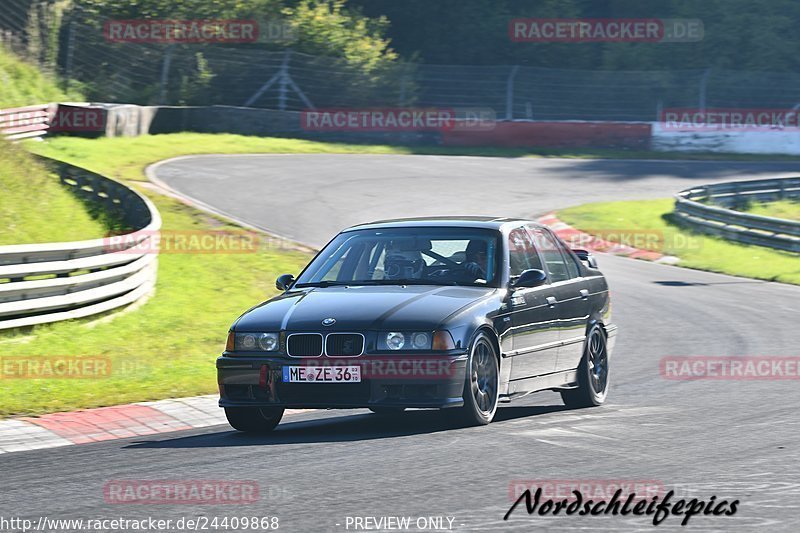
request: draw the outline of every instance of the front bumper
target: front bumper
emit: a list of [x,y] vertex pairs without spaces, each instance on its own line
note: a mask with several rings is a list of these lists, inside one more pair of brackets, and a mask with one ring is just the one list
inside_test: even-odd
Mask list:
[[[352,358],[328,357],[301,359],[277,355],[262,357],[222,355],[216,361],[221,407],[348,408],[386,407],[429,408],[457,407],[462,405],[467,353],[427,354],[379,356],[364,355]],[[361,366],[362,381],[358,383],[310,383],[284,382],[283,366]]]

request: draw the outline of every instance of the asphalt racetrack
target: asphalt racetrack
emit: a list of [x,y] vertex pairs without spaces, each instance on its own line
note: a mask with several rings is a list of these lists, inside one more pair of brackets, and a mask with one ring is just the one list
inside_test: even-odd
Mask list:
[[[236,434],[228,426],[0,456],[3,506],[7,514],[35,518],[41,515],[61,518],[223,516],[278,516],[281,531],[353,531],[346,517],[451,517],[454,531],[652,531],[652,516],[528,516],[522,505],[504,522],[514,483],[538,480],[652,480],[688,498],[741,500],[734,517],[694,516],[686,528],[672,515],[656,528],[660,531],[800,531],[800,394],[797,381],[678,381],[661,378],[658,361],[664,356],[796,356],[800,287],[742,279],[599,254],[599,262],[610,283],[620,333],[611,364],[612,389],[605,407],[566,411],[556,393],[543,392],[501,408],[494,423],[486,427],[458,428],[439,412],[414,411],[394,420],[359,411],[319,411],[288,416],[272,435],[259,437]],[[342,227],[359,222],[403,216],[483,214],[532,217],[557,208],[598,200],[665,197],[689,186],[711,182],[798,174],[794,164],[470,158],[466,157],[336,155],[269,155],[261,156],[199,156],[170,161],[155,168],[158,178],[180,193],[251,224],[320,247]],[[257,481],[262,489],[259,502],[248,505],[108,505],[103,498],[103,484],[112,479],[208,479]]]

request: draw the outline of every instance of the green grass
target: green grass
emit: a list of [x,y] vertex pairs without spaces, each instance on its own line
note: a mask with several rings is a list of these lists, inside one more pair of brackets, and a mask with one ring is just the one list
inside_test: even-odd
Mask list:
[[8,51],[0,47],[0,108],[7,107],[16,107],[62,101],[79,101],[83,98],[77,93],[67,93],[61,90],[51,78],[45,75],[33,66],[27,64]]
[[755,214],[791,220],[800,221],[800,201],[796,200],[784,200],[773,202],[751,204],[746,211]]
[[229,134],[179,133],[175,134],[149,135],[132,138],[104,138],[96,140],[64,136],[51,138],[46,144],[28,143],[29,149],[71,161],[79,159],[89,170],[107,169],[110,177],[133,180],[145,180],[141,170],[141,160],[146,159],[152,162],[182,155],[209,154],[274,153],[331,153],[448,155],[502,157],[552,157],[582,159],[606,158],[611,159],[713,160],[800,160],[800,157],[773,155],[748,155],[688,153],[672,153],[602,149],[532,149],[451,147],[437,146],[411,146],[337,143],[278,137],[260,137]]
[[[223,349],[228,327],[242,312],[276,293],[273,280],[281,273],[297,273],[310,259],[308,253],[294,250],[262,249],[255,253],[233,254],[160,254],[156,294],[137,310],[117,315],[110,320],[87,319],[37,326],[31,331],[0,332],[0,358],[20,357],[32,361],[51,356],[110,358],[112,371],[108,376],[79,379],[4,379],[0,392],[0,416],[36,414],[216,392],[215,359]],[[167,197],[141,190],[154,201],[163,218],[162,231],[236,231],[236,227]],[[129,139],[130,147],[126,154],[128,176],[141,180],[146,165],[160,158],[179,154],[161,150],[156,157],[146,150],[138,151],[136,139]],[[94,169],[105,174],[116,174],[114,159],[99,160],[96,154],[102,150],[87,149],[88,156],[73,155],[67,159],[81,166],[93,156]],[[44,143],[36,143],[35,147],[57,157],[63,154]],[[103,141],[84,140],[86,148]]]
[[99,238],[106,234],[111,222],[87,206],[58,181],[58,177],[50,173],[22,148],[0,139],[0,222],[0,245],[70,241]]
[[[244,311],[275,293],[274,280],[280,273],[297,272],[309,260],[306,254],[294,251],[263,250],[256,253],[234,254],[160,254],[156,294],[139,309],[87,327],[88,320],[72,321],[36,327],[31,337],[22,332],[0,334],[0,352],[5,357],[79,356],[106,357],[112,361],[112,372],[108,377],[79,379],[5,379],[0,392],[0,415],[34,414],[216,392],[215,359],[223,349],[228,327]],[[233,230],[237,229],[163,196],[150,195],[163,216],[163,230]]]
[[696,234],[672,224],[669,219],[675,202],[671,199],[607,202],[589,204],[559,211],[557,216],[565,222],[588,233],[595,234],[615,242],[626,242],[626,238],[614,238],[625,235],[629,244],[680,258],[679,266],[759,279],[789,283],[800,284],[800,255],[774,250],[768,248],[734,243],[715,237]]

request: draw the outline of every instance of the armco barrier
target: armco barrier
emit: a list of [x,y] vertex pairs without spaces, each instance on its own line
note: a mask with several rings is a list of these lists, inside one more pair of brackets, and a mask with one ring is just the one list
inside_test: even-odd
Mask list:
[[149,239],[157,239],[161,221],[159,213],[148,199],[122,184],[100,175],[62,162],[45,159],[46,163],[59,175],[62,183],[73,188],[77,194],[99,204],[133,230],[124,240],[128,248],[112,250],[105,238],[74,242],[0,246],[0,329],[14,328],[89,316],[130,304],[148,295],[154,287],[157,270],[157,257],[152,251],[158,248],[149,244]]
[[440,132],[383,132],[377,131],[319,132],[302,130],[300,112],[228,106],[173,107],[163,106],[108,105],[106,135],[111,136],[171,133],[187,131],[202,133],[232,133],[246,135],[283,135],[333,141],[417,144],[441,144],[455,146],[554,147],[586,147],[635,149],[644,150],[649,149],[652,123],[619,122],[553,121],[545,122],[531,121],[499,122],[491,128],[483,129],[457,128]]
[[[45,123],[37,126],[38,136],[48,132],[88,136],[104,135],[109,137],[186,132],[209,133],[228,133],[244,135],[281,135],[337,142],[359,142],[433,145],[562,148],[578,147],[646,150],[650,148],[652,123],[646,122],[552,121],[501,121],[488,127],[459,127],[437,131],[310,131],[302,128],[300,112],[229,106],[148,106],[94,103],[66,104],[50,104],[49,111],[50,130]],[[5,133],[0,121],[0,136]],[[33,135],[24,130],[23,135]]]
[[730,208],[740,205],[752,200],[761,201],[772,201],[791,198],[800,198],[800,178],[786,178],[735,182],[710,185],[685,190],[676,195],[674,214],[678,222],[696,231],[719,236],[730,240],[794,252],[800,252],[800,222],[740,212]]
[[49,123],[55,111],[55,104],[45,104],[18,108],[0,109],[0,135],[12,141],[35,137],[40,137],[47,133],[49,127]]

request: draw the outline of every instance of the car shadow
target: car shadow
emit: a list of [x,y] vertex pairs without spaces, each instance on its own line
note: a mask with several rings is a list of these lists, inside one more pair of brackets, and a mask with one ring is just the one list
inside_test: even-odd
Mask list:
[[668,287],[686,287],[703,286],[701,287],[716,285],[750,284],[765,284],[770,282],[763,280],[719,281],[721,282],[691,282],[676,280],[665,281],[653,281],[652,283]]
[[754,179],[761,175],[765,177],[780,173],[796,173],[797,163],[792,161],[752,161],[694,160],[692,154],[686,154],[686,158],[677,160],[661,159],[574,159],[565,164],[552,166],[549,172],[568,175],[571,180],[579,178],[588,179],[600,176],[609,181],[626,182],[658,177],[668,175],[672,178],[679,178],[691,181],[719,180],[734,181],[743,177]]
[[[309,443],[360,441],[401,437],[470,428],[463,425],[450,410],[413,410],[396,416],[381,416],[369,413],[325,417],[295,421],[284,421],[271,433],[263,435],[246,434],[230,430],[192,436],[141,441],[123,447],[127,449],[156,448],[206,448],[298,444]],[[517,419],[568,410],[564,405],[549,406],[516,406],[500,407],[492,424],[485,427],[492,428]]]

